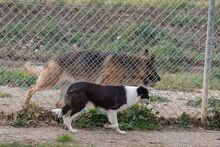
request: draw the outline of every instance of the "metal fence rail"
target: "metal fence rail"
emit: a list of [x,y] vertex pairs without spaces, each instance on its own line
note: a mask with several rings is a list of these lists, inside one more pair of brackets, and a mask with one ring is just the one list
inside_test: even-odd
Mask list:
[[[156,74],[160,75],[161,81],[153,81],[156,85],[149,88],[152,96],[152,101],[149,106],[160,112],[160,115],[167,117],[177,117],[184,112],[190,113],[195,116],[199,116],[202,96],[203,64],[204,64],[206,35],[208,16],[208,3],[203,1],[186,1],[182,0],[178,1],[173,0],[144,1],[141,3],[138,1],[133,1],[133,3],[112,1],[111,3],[105,3],[102,1],[69,2],[71,1],[21,1],[2,1],[0,5],[0,103],[0,110],[7,112],[15,111],[20,109],[27,91],[28,87],[36,82],[36,77],[27,73],[24,69],[24,64],[28,62],[37,65],[43,65],[48,61],[58,55],[72,51],[73,56],[82,51],[95,51],[104,55],[99,58],[104,62],[108,62],[107,55],[111,55],[109,68],[111,63],[116,69],[120,64],[120,69],[117,79],[112,74],[117,71],[109,72],[109,76],[113,76],[105,83],[112,84],[142,85],[144,83],[140,79],[144,79]],[[220,96],[220,50],[219,46],[220,34],[220,12],[217,8],[214,17],[213,31],[212,66],[209,78],[209,97],[219,100]],[[98,61],[93,55],[84,60],[78,60],[74,62],[84,68],[86,65],[89,71],[75,70],[72,74],[78,80],[93,81],[100,78],[99,70],[103,71],[103,67],[99,69],[96,65]],[[50,108],[54,106],[60,96],[61,90],[55,88],[35,93],[32,100],[43,106]],[[126,57],[132,60],[125,60],[124,64],[118,62]],[[146,62],[145,66],[136,61],[136,59],[142,62]],[[149,62],[153,55],[155,55],[154,61]],[[119,75],[124,72],[128,72],[128,75]],[[145,70],[152,74],[146,74]],[[143,70],[144,74],[140,77]],[[68,60],[65,60],[68,66]],[[115,62],[111,61],[115,58]],[[93,80],[89,79],[93,76]],[[155,68],[157,72],[153,71]]]

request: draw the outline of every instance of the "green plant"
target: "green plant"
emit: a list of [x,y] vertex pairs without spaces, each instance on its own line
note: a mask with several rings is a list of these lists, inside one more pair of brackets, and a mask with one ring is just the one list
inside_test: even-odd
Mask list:
[[68,134],[64,134],[57,137],[57,142],[66,143],[66,142],[70,142],[74,141],[73,137]]

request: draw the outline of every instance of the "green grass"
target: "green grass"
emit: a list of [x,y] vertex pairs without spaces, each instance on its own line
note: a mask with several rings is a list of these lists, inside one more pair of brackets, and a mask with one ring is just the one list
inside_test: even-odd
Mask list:
[[[105,5],[111,6],[112,5],[120,5],[124,4],[128,6],[143,6],[147,7],[152,6],[167,6],[171,3],[172,3],[172,7],[182,8],[187,6],[190,7],[207,7],[208,5],[208,3],[206,2],[201,2],[203,3],[197,2],[196,2],[188,0],[63,0],[63,1],[58,3],[63,4],[73,4],[80,5],[86,3],[90,4]],[[48,4],[52,4],[57,3],[57,0],[46,0],[45,2]],[[36,2],[36,0],[22,0],[21,2],[25,3],[30,2]],[[5,2],[5,0],[1,0],[0,2]]]
[[36,78],[31,76],[27,74],[21,70],[15,69],[4,68],[0,68],[0,85],[7,85],[19,87],[27,87],[35,83],[36,82]]
[[149,98],[150,102],[160,102],[158,103],[166,102],[170,102],[170,100],[166,97],[160,96],[154,95],[156,96],[150,96],[150,100]]
[[203,88],[202,87],[202,75],[194,73],[195,74],[187,73],[179,73],[171,74],[165,73],[161,75],[161,81],[157,83],[156,88],[166,90],[179,90],[190,91]]
[[[203,77],[202,73],[200,74],[196,73],[184,72],[181,72],[172,74],[168,73],[165,73],[161,74],[161,81],[156,84],[155,88],[159,89],[168,90],[175,90],[190,91],[197,90],[202,88],[202,81]],[[220,79],[219,79],[217,74],[214,74],[210,81],[209,86],[210,89],[215,90],[220,90]]]
[[0,97],[2,98],[11,97],[12,95],[8,93],[0,91]]
[[58,136],[56,140],[58,141],[56,142],[65,143],[74,141],[73,137],[68,134],[65,134]]

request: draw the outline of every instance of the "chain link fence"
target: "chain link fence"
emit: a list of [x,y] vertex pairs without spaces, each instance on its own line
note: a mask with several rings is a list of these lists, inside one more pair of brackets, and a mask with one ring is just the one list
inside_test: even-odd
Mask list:
[[[115,0],[105,1],[91,1],[87,0],[83,1],[27,1],[23,0],[15,1],[6,1],[0,1],[0,109],[5,112],[12,112],[21,109],[23,103],[29,87],[36,82],[37,76],[47,62],[52,60],[59,65],[59,70],[65,70],[72,65],[71,75],[76,80],[84,81],[99,82],[101,75],[106,84],[116,84],[137,85],[150,84],[151,102],[148,106],[159,112],[160,115],[166,117],[177,117],[184,112],[192,114],[194,116],[199,116],[201,104],[203,72],[208,15],[208,2],[201,0],[167,0],[119,1]],[[217,8],[214,17],[213,42],[212,54],[211,58],[212,62],[212,66],[209,81],[209,97],[214,104],[213,108],[220,105],[220,19],[219,2],[215,3]],[[45,107],[50,108],[54,107],[62,92],[59,87],[56,87],[34,93],[32,100]],[[71,79],[63,75],[59,76],[51,76],[50,82],[57,78],[62,78]],[[32,74],[29,73],[25,67],[30,67],[32,70]],[[67,56],[61,58],[60,56],[66,53]],[[67,57],[69,52],[71,52],[71,58]]]

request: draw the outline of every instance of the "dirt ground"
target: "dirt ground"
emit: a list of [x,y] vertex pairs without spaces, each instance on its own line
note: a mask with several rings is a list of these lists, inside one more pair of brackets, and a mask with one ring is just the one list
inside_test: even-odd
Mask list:
[[[130,146],[128,147],[145,146],[199,146],[197,147],[206,146],[220,146],[220,131],[208,131],[203,129],[190,131],[184,130],[174,130],[150,131],[129,131],[127,135],[120,135],[115,132],[111,130],[97,129],[99,130],[79,129],[77,134],[71,134],[75,140],[72,144],[76,144],[80,146],[88,146],[107,147],[111,146],[119,147]],[[10,126],[0,126],[0,142],[18,141],[24,143],[32,144],[39,143],[56,142],[57,136],[64,134],[68,132],[60,127],[48,127],[26,128],[17,128]],[[195,98],[202,95],[200,91],[189,93],[185,92],[181,92],[175,91],[176,92],[150,89],[151,95],[157,95],[167,97],[171,102],[159,103],[154,103],[147,106],[150,107],[155,111],[159,111],[161,116],[168,117],[176,117],[183,113],[183,112],[187,112],[195,115],[195,114],[199,112],[199,109],[188,107],[186,105],[187,101]],[[0,86],[0,91],[5,92],[12,95],[9,97],[0,97],[0,111],[8,112],[8,113],[16,111],[21,109],[22,107],[23,98],[26,92],[26,89],[16,87]],[[41,106],[48,109],[52,109],[59,98],[60,94],[60,90],[46,90],[48,91],[39,92],[34,95],[32,100],[36,102]],[[210,94],[219,98],[220,92],[213,92]]]
[[[99,130],[78,129],[78,133],[74,134],[70,134],[75,139],[72,143],[79,146],[108,147],[128,147],[151,146],[184,146],[203,147],[201,146],[208,147],[206,146],[212,147],[216,146],[216,147],[220,146],[220,131],[214,131],[196,130],[192,131],[180,130],[174,130],[152,131],[144,131],[146,132],[138,131],[128,131],[126,135],[120,135],[115,132],[111,130],[97,129]],[[61,128],[57,127],[49,127],[27,128],[16,128],[9,126],[0,126],[0,142],[3,143],[13,141],[17,141],[28,144],[56,142],[57,136],[68,133],[67,131]]]

